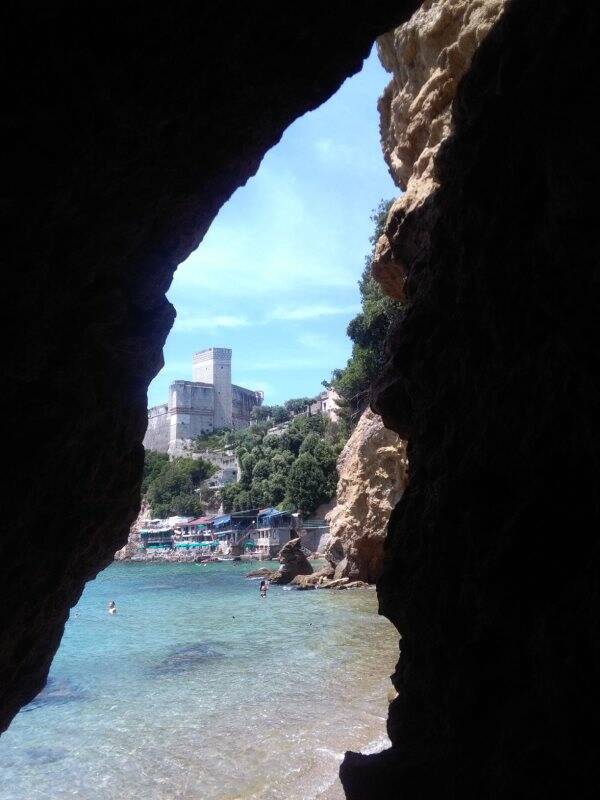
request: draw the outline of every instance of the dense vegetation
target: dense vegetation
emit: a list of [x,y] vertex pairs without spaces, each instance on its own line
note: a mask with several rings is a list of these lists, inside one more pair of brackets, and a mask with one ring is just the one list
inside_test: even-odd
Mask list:
[[368,404],[371,385],[383,366],[384,360],[384,343],[391,325],[399,319],[402,312],[402,305],[384,294],[379,284],[372,276],[371,267],[375,245],[383,230],[388,212],[392,201],[382,201],[370,217],[374,223],[374,231],[370,239],[372,250],[365,260],[365,266],[359,283],[362,311],[350,321],[346,332],[353,343],[352,353],[345,368],[334,370],[329,385],[333,386],[341,397],[339,405],[345,418],[354,423]]
[[268,421],[272,425],[279,424],[290,420],[294,415],[305,411],[312,402],[314,398],[303,397],[299,398],[294,398],[286,401],[283,406],[279,405],[267,406],[263,405],[254,407],[251,412],[251,419],[255,422],[264,422]]
[[223,434],[223,446],[234,447],[241,467],[241,476],[239,483],[227,485],[221,492],[225,511],[272,506],[301,512],[307,514],[315,510],[319,504],[334,496],[337,483],[336,460],[345,442],[345,438],[339,426],[322,416],[300,416],[293,419],[286,430],[279,436],[267,434],[268,424],[254,425],[247,429]]
[[205,459],[175,458],[171,462],[166,454],[146,450],[142,491],[150,507],[153,517],[164,518],[174,515],[197,516],[202,514],[203,509],[198,490],[202,481],[214,474],[216,468]]

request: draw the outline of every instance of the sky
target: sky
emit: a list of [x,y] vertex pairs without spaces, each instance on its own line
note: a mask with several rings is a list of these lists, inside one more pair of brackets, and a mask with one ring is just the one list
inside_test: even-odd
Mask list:
[[149,387],[149,406],[167,401],[168,386],[174,379],[191,380],[192,353],[211,346],[232,348],[232,381],[241,386],[264,391],[266,404],[279,404],[292,397],[316,395],[335,368],[344,367],[352,349],[346,333],[347,322],[361,309],[358,285],[373,228],[370,215],[381,199],[389,199],[400,194],[390,178],[381,152],[377,100],[389,79],[373,50],[359,74],[347,80],[328,102],[292,123],[279,143],[266,154],[256,175],[223,206],[199,247],[178,268],[167,296],[177,310],[177,318],[164,348],[165,366]]

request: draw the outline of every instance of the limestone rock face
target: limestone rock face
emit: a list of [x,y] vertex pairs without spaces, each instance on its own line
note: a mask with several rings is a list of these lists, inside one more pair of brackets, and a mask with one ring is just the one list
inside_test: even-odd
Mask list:
[[115,561],[131,560],[136,555],[139,559],[143,550],[141,540],[140,531],[144,526],[145,522],[151,517],[151,511],[145,499],[142,499],[139,514],[130,529],[127,542],[123,547],[116,551],[114,558]]
[[[451,105],[458,83],[467,70],[473,55],[502,11],[505,0],[426,0],[408,22],[379,38],[378,50],[381,63],[393,76],[379,101],[380,129],[383,153],[393,179],[405,193],[395,202],[390,211],[387,229],[376,245],[373,272],[390,296],[404,300],[405,260],[392,257],[390,242],[398,236],[406,214],[423,203],[437,185],[434,169],[434,160],[441,143],[449,136],[451,129]],[[413,246],[423,247],[423,231],[413,235]]]
[[387,523],[391,512],[403,493],[407,476],[407,462],[405,445],[394,432],[385,428],[380,417],[370,410],[366,410],[361,417],[357,426],[338,459],[337,506],[328,514],[331,536],[326,555],[335,570],[335,578],[350,577],[372,582],[377,579],[381,570],[382,556]]

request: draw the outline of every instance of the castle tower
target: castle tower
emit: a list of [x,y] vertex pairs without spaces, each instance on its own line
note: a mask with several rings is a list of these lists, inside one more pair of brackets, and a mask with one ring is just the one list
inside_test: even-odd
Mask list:
[[232,350],[225,348],[209,348],[193,354],[193,381],[212,384],[214,388],[214,418],[213,425],[215,429],[232,427],[232,399],[231,364]]

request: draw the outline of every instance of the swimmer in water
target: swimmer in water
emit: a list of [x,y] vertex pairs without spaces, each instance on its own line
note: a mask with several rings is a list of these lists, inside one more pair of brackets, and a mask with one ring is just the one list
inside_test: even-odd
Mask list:
[[116,614],[117,612],[117,608],[115,602],[111,600],[108,605],[108,613],[111,614]]
[[261,598],[266,598],[267,594],[268,584],[266,580],[262,580],[260,584],[260,594]]

